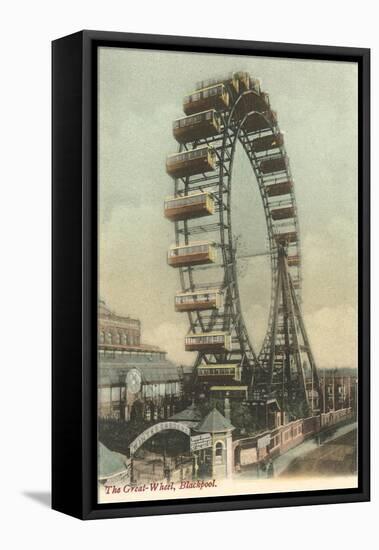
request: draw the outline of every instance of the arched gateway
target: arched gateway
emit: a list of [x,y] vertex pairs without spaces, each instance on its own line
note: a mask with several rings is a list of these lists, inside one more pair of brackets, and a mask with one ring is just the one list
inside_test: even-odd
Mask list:
[[174,430],[179,431],[185,434],[189,437],[189,445],[190,447],[191,435],[191,430],[188,426],[184,424],[179,422],[169,421],[160,422],[148,428],[140,434],[133,440],[129,446],[130,454],[130,480],[131,484],[135,484],[134,471],[134,455],[139,448],[149,439],[158,433],[168,430]]
[[225,418],[215,407],[208,415],[195,425],[191,427],[182,422],[170,421],[166,421],[158,423],[148,428],[135,438],[129,446],[130,452],[130,477],[132,484],[134,481],[133,462],[136,451],[149,439],[158,433],[168,430],[174,430],[179,431],[185,434],[189,437],[189,445],[194,461],[194,473],[195,477],[199,468],[200,453],[202,452],[202,457],[204,461],[204,451],[210,449],[211,476],[217,478],[232,477],[232,438],[231,434],[234,429],[229,419]]
[[179,422],[165,421],[156,424],[148,428],[133,440],[129,447],[131,456],[149,439],[153,436],[160,432],[167,430],[173,430],[180,431],[191,437],[191,431],[189,427]]

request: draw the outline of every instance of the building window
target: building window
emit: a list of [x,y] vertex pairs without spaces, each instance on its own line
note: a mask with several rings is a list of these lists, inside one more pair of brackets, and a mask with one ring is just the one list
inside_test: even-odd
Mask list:
[[118,387],[112,387],[111,391],[112,393],[112,402],[119,402],[120,400],[120,388]]
[[122,344],[124,345],[128,345],[128,337],[126,333],[123,333],[122,336]]
[[152,398],[154,396],[153,387],[152,385],[146,385],[144,383],[143,387],[145,394],[146,397]]
[[106,343],[108,344],[112,344],[112,333],[108,332],[106,338]]
[[110,388],[108,387],[101,387],[100,390],[99,395],[100,393],[99,400],[101,404],[105,404],[110,402]]
[[215,446],[215,463],[218,464],[222,464],[223,462],[223,446],[222,442],[217,442]]

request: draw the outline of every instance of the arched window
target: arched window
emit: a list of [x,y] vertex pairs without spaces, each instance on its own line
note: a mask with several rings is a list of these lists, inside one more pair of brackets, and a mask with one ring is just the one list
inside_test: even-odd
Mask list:
[[105,340],[105,335],[104,331],[101,331],[99,335],[99,342],[100,344],[104,344]]
[[126,333],[123,333],[122,336],[122,344],[124,345],[128,345],[128,338]]
[[223,454],[224,448],[222,442],[217,442],[215,446],[215,463],[218,464],[222,464],[223,462]]
[[115,336],[115,343],[117,344],[121,344],[121,334],[117,332]]
[[112,344],[112,333],[110,332],[108,332],[106,336],[106,343],[108,344]]

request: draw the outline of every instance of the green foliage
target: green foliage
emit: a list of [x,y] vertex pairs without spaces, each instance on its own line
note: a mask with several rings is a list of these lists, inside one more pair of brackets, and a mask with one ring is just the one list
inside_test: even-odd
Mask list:
[[307,417],[309,413],[308,406],[305,400],[301,400],[292,404],[288,407],[288,411],[291,420],[296,419]]
[[129,444],[144,430],[156,422],[147,422],[140,419],[127,422],[114,419],[99,419],[98,430],[99,441],[103,443],[108,448],[113,451],[119,452],[126,455],[129,453]]
[[233,425],[236,429],[236,434],[241,434],[250,435],[257,431],[258,427],[255,414],[252,406],[243,402],[236,401],[231,403],[231,421]]
[[[239,400],[234,400],[230,399],[230,419],[232,424],[236,429],[233,435],[238,435],[243,434],[250,435],[258,430],[258,426],[255,412],[252,406]],[[222,398],[218,398],[212,397],[212,398],[200,400],[197,404],[197,406],[204,418],[213,408],[216,408],[219,412],[225,416],[225,400]]]

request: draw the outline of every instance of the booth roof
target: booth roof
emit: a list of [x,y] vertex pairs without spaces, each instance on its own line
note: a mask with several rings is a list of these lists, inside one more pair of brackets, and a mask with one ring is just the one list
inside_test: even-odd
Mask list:
[[235,429],[235,428],[228,419],[223,416],[215,407],[195,429],[197,432],[208,433],[217,433],[231,431]]
[[194,403],[190,405],[185,409],[176,413],[170,417],[170,420],[177,421],[187,421],[199,423],[200,422],[202,417],[200,412]]

